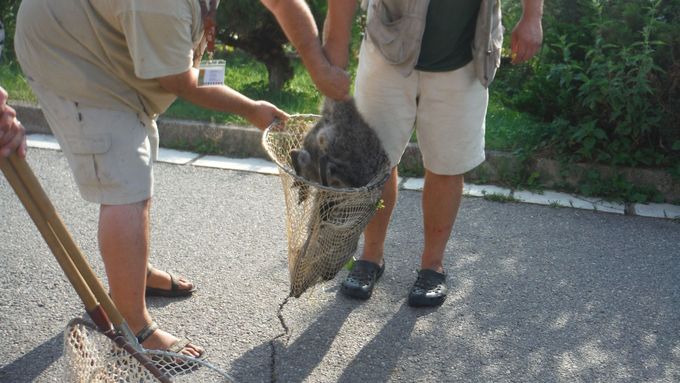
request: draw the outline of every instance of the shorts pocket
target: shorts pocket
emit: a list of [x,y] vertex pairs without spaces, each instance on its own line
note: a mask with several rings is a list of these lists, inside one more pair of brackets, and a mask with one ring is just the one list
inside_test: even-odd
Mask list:
[[88,196],[95,195],[101,190],[102,182],[107,183],[102,178],[100,172],[102,167],[100,161],[103,159],[99,156],[108,152],[111,146],[111,139],[109,135],[102,133],[98,134],[90,133],[86,135],[75,135],[69,134],[64,137],[70,153],[69,160],[73,173],[75,179],[83,196],[88,200]]
[[111,143],[111,137],[107,134],[89,134],[85,136],[67,135],[64,137],[68,144],[70,151],[74,154],[84,155],[93,154],[101,154],[105,153],[110,149]]

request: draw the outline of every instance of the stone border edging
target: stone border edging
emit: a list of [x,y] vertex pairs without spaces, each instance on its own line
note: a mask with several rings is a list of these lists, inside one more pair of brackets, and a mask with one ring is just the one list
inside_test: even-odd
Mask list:
[[[633,215],[656,218],[675,219],[680,219],[680,205],[658,204],[619,204],[592,198],[551,191],[546,191],[539,193],[521,190],[512,190],[492,185],[485,185],[465,183],[463,192],[465,196],[480,197],[499,202],[519,202],[533,204],[588,210],[607,213]],[[234,158],[183,151],[161,147],[158,153],[157,162],[170,164],[203,167],[259,173],[269,175],[279,175],[279,169],[274,162],[256,157],[242,158]],[[29,147],[34,148],[61,151],[60,146],[54,136],[42,134],[28,134],[27,139]],[[406,177],[400,177],[399,186],[400,190],[422,191],[424,184],[424,178]]]

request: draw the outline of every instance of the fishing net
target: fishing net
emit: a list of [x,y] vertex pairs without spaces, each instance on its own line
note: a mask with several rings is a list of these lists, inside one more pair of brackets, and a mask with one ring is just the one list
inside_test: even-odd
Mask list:
[[175,382],[234,382],[227,373],[214,366],[205,360],[200,360],[180,354],[161,351],[144,349],[130,352],[102,333],[90,322],[75,317],[67,326],[64,333],[64,370],[68,382],[106,383],[113,382],[119,383],[126,382],[156,382],[160,381],[133,356],[134,352],[146,355],[162,373],[166,379]]
[[290,295],[298,297],[310,287],[320,282],[332,279],[352,257],[357,248],[360,236],[366,226],[380,205],[380,198],[383,186],[389,176],[389,164],[385,163],[380,172],[364,187],[343,189],[324,186],[298,176],[291,163],[290,150],[302,147],[305,135],[321,117],[316,115],[294,115],[284,122],[276,122],[266,129],[263,136],[263,145],[271,158],[275,161],[279,168],[285,197],[288,246],[288,263],[290,278]]

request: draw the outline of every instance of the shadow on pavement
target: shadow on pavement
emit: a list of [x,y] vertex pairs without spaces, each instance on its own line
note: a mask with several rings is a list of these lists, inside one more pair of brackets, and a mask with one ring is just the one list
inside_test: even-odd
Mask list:
[[404,352],[404,347],[387,347],[385,346],[398,344],[400,340],[409,339],[419,317],[427,315],[437,309],[421,309],[415,310],[404,303],[374,338],[365,346],[360,351],[344,370],[337,382],[355,382],[359,381],[386,382],[390,380]]
[[0,368],[0,381],[17,383],[26,382],[33,382],[42,373],[61,357],[63,346],[63,333],[60,332],[40,345],[11,363]]

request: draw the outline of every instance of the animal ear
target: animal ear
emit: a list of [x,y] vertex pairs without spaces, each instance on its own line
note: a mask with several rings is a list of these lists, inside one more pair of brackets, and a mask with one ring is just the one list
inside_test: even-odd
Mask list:
[[333,137],[333,135],[331,127],[325,127],[318,132],[317,137],[317,142],[319,147],[322,151],[326,152],[327,148],[328,148]]
[[296,174],[301,175],[302,168],[306,166],[311,163],[311,155],[305,150],[298,149],[294,149],[289,152],[291,158],[291,162]]
[[338,166],[333,162],[329,162],[326,167],[326,172],[327,182],[328,186],[336,188],[347,188],[349,185],[345,180],[340,177],[339,172]]

